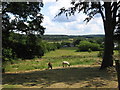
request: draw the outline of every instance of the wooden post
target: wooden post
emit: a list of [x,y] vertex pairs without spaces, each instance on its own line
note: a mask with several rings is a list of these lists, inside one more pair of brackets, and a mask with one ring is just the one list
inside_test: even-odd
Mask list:
[[119,90],[120,90],[120,60],[115,60],[116,68],[118,81],[118,86]]

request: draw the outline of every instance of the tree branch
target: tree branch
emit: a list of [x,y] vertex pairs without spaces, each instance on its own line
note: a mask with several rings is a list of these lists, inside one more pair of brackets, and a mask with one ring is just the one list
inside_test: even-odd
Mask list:
[[99,11],[103,20],[104,23],[105,21],[105,17],[101,9],[102,8],[99,1]]
[[[120,4],[120,1],[117,3],[117,7],[120,6],[119,4]],[[111,5],[111,8],[114,7],[114,4]],[[114,3],[114,2],[113,2]]]
[[120,4],[119,6],[118,4],[117,9],[120,8]]
[[117,11],[119,7],[120,9],[120,0],[117,4]]
[[113,4],[113,8],[112,13],[113,21],[114,27],[116,24],[116,20],[117,8],[117,2],[114,2]]
[[118,6],[120,4],[120,0],[117,4]]

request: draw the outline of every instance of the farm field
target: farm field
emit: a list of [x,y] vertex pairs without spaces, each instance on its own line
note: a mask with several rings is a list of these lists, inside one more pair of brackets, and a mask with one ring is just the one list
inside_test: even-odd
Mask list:
[[[109,68],[108,70],[100,71],[99,69],[101,62],[101,58],[97,57],[98,53],[97,51],[93,52],[76,52],[76,48],[64,48],[54,51],[50,51],[52,52],[47,53],[40,59],[29,60],[19,61],[14,62],[14,64],[6,66],[6,72],[7,73],[3,74],[3,87],[6,88],[117,88],[117,82],[116,73],[114,69],[115,68]],[[63,68],[61,63],[63,62],[61,61],[67,61],[71,63],[71,66],[69,67]],[[47,70],[47,63],[50,62],[53,64],[53,69],[51,70]]]

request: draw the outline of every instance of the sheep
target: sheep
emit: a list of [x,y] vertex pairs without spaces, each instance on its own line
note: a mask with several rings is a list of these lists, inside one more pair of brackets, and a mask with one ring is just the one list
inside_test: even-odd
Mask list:
[[64,68],[65,64],[67,67],[67,64],[70,68],[70,63],[67,61],[63,61],[62,64]]
[[48,69],[51,68],[52,70],[52,63],[50,61],[48,64]]

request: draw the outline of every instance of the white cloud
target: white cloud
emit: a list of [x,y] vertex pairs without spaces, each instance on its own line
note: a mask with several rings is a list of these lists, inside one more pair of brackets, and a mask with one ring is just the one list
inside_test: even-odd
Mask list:
[[53,24],[55,23],[52,23],[52,22],[49,16],[44,16],[43,25],[47,25],[49,26]]
[[93,19],[88,23],[87,24],[84,22],[83,22],[86,17],[87,16],[82,13],[76,13],[76,15],[74,16],[69,17],[69,19],[66,18],[66,16],[62,16],[55,18],[54,18],[55,16],[58,12],[60,8],[65,6],[66,7],[70,7],[70,0],[58,0],[58,2],[55,1],[57,0],[43,0],[45,3],[46,4],[42,11],[44,15],[44,20],[42,25],[46,27],[45,34],[57,34],[61,35],[59,34],[72,35],[79,35],[94,34],[104,34],[103,27],[103,25],[101,17],[99,17],[99,16]]
[[56,15],[59,11],[59,9],[63,7],[67,8],[71,6],[70,1],[72,0],[58,0],[58,1],[53,3],[55,4],[51,6],[48,8],[48,12],[49,11],[51,15]]
[[43,2],[44,4],[52,2],[56,2],[56,0],[43,0]]

